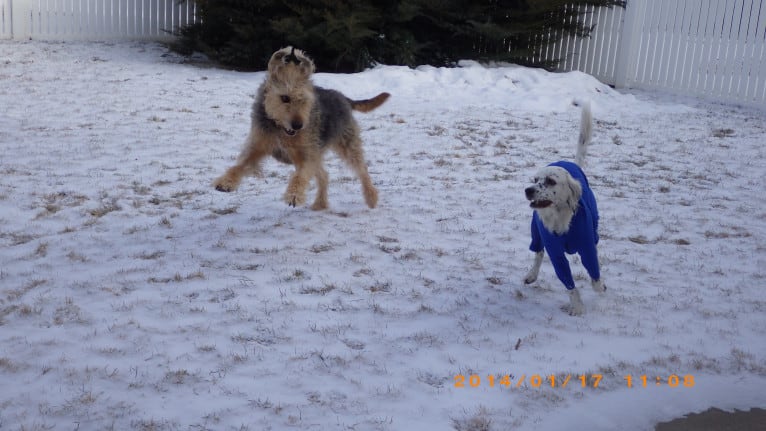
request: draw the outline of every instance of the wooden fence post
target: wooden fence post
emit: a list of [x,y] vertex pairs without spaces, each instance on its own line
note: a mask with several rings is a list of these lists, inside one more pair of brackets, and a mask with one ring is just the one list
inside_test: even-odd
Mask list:
[[11,39],[15,39],[19,40],[24,39],[29,39],[31,36],[31,6],[29,0],[10,0],[9,7],[11,30]]
[[616,61],[615,70],[615,87],[620,88],[630,87],[634,79],[636,68],[636,57],[638,53],[640,42],[640,32],[642,24],[645,18],[644,14],[646,7],[646,0],[628,0],[626,6]]

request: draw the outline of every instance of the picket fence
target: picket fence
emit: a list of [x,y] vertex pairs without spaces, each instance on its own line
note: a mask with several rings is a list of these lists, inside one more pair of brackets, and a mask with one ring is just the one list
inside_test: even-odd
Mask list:
[[48,40],[92,40],[141,39],[158,40],[172,38],[173,31],[192,22],[195,16],[194,1],[190,0],[183,2],[176,0],[0,0],[0,38],[25,40],[29,39]]
[[565,59],[560,65],[560,70],[580,70],[619,88],[635,88],[657,90],[762,108],[766,108],[766,0],[628,0],[626,8],[604,8],[580,7],[589,25],[596,25],[591,38],[581,40],[563,36],[540,55],[546,59]]
[[[627,0],[627,8],[596,8],[592,6],[578,6],[576,0],[568,7],[576,8],[585,15],[586,25],[596,25],[590,39],[577,39],[564,35],[551,35],[557,41],[538,54],[540,60],[561,59],[560,71],[580,70],[619,88],[638,88],[705,97],[716,100],[766,108],[766,0]],[[170,32],[195,20],[194,0],[162,0],[0,0],[0,38],[58,40],[161,39],[172,37]]]

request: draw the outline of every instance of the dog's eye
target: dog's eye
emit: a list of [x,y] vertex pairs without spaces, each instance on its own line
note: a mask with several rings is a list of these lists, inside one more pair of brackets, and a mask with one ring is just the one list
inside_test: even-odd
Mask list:
[[286,95],[282,95],[281,97],[281,101],[284,103],[289,103],[291,102],[291,98],[290,97]]
[[548,176],[545,180],[544,184],[547,186],[551,187],[556,185],[557,184],[556,181],[549,177]]

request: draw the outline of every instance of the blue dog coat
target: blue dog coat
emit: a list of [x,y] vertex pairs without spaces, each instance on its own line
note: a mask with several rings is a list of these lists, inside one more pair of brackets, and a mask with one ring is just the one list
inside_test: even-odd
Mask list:
[[599,217],[595,197],[590,187],[586,176],[577,164],[565,161],[560,161],[548,165],[560,167],[568,171],[571,176],[581,184],[582,194],[578,202],[578,207],[570,223],[569,230],[562,235],[558,235],[546,229],[535,210],[531,224],[531,232],[532,240],[529,249],[534,252],[539,252],[545,249],[553,265],[557,276],[567,289],[571,290],[575,288],[569,264],[565,253],[571,254],[578,253],[585,268],[593,280],[600,280],[600,273],[596,245],[599,239],[597,230]]

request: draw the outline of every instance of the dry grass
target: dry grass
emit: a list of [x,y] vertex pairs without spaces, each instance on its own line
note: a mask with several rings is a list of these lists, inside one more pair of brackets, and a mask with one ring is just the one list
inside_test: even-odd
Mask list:
[[486,408],[480,406],[475,413],[466,415],[466,417],[458,419],[456,418],[452,418],[452,427],[457,431],[490,431],[492,430],[491,426],[492,422],[489,418],[489,414]]

